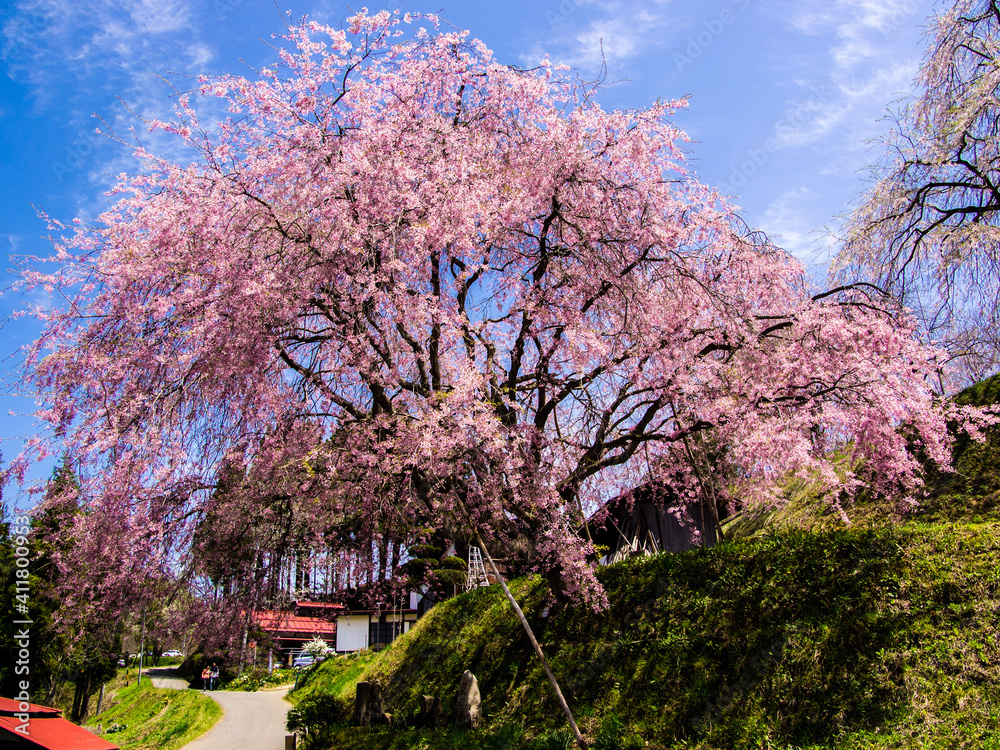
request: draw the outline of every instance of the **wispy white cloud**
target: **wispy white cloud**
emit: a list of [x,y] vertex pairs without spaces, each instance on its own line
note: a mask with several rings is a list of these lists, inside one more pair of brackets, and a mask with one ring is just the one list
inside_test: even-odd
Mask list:
[[525,63],[534,64],[546,51],[558,62],[589,72],[598,70],[605,61],[609,66],[622,64],[664,44],[663,30],[672,15],[666,11],[671,0],[658,0],[642,2],[638,0],[565,0],[546,13],[551,28],[544,41],[544,48],[540,41],[524,58]]
[[775,128],[778,143],[783,149],[818,145],[827,151],[850,150],[856,152],[863,151],[871,139],[883,131],[879,122],[886,113],[886,107],[909,92],[922,55],[922,44],[915,30],[921,19],[933,8],[933,0],[817,0],[808,4],[792,0],[776,0],[770,4],[771,13],[799,34],[816,37],[815,45],[827,44],[827,53],[821,63],[801,71],[798,82],[800,93],[791,99],[783,117]]
[[214,56],[208,41],[200,38],[193,18],[196,8],[193,0],[16,0],[13,14],[4,22],[2,54],[12,77],[32,85],[42,106],[51,103],[68,80],[86,81],[90,86],[102,83],[117,93],[144,83],[142,79],[150,73],[206,64]]
[[909,90],[916,68],[913,60],[887,61],[885,67],[878,67],[865,76],[831,76],[818,87],[807,87],[805,96],[790,105],[775,127],[776,139],[781,147],[797,147],[817,143],[837,134],[841,142],[856,150],[865,148],[866,141],[878,129],[877,122],[885,112],[886,106]]
[[795,3],[784,6],[785,18],[788,23],[803,33],[823,33],[834,27],[843,38],[855,38],[866,31],[875,31],[886,34],[902,27],[912,25],[913,15],[928,10],[930,4],[919,0],[812,0],[807,3]]
[[162,78],[173,72],[189,73],[205,71],[214,58],[215,39],[208,37],[195,0],[15,0],[15,10],[0,28],[0,51],[12,78],[31,87],[37,112],[58,111],[65,136],[65,146],[49,157],[47,165],[77,206],[77,215],[94,216],[103,208],[102,190],[114,183],[116,173],[135,170],[130,147],[94,132],[98,128],[127,144],[136,142],[131,131],[144,143],[155,143],[155,152],[173,157],[177,139],[147,132],[142,119],[173,119],[173,90]]
[[768,206],[760,222],[760,228],[778,245],[808,266],[816,266],[828,262],[831,243],[830,233],[821,228],[827,219],[822,213],[825,207],[812,188],[801,186],[782,194]]

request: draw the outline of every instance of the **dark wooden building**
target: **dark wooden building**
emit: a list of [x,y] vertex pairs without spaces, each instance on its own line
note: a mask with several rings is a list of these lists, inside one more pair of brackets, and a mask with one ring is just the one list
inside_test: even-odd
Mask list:
[[680,552],[700,546],[715,546],[716,532],[711,509],[701,502],[684,504],[672,489],[664,485],[644,485],[611,500],[590,519],[589,528],[594,544],[601,549],[599,561],[603,564],[610,564],[629,557],[656,554],[662,552]]

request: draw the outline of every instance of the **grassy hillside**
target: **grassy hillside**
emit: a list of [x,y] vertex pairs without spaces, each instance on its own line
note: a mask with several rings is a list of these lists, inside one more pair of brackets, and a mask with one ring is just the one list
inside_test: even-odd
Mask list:
[[[1000,748],[1000,525],[915,525],[814,533],[788,532],[692,552],[630,561],[600,571],[611,601],[609,611],[598,614],[557,607],[543,620],[547,591],[542,580],[518,580],[512,587],[530,619],[585,731],[603,747],[697,748],[824,747],[863,748]],[[397,728],[376,730],[338,728],[322,747],[558,747],[564,723],[528,643],[496,586],[443,602],[391,648],[374,656],[336,660],[317,669],[297,697],[306,707],[322,693],[337,696],[347,709],[357,678],[382,680],[389,710],[398,718],[413,710],[422,694],[439,695],[451,711],[462,670],[471,668],[479,679],[487,727],[473,735]]]
[[162,689],[153,688],[148,679],[144,677],[140,688],[134,684],[109,692],[108,707],[90,720],[90,729],[95,732],[100,725],[100,734],[125,750],[177,750],[208,731],[222,716],[222,710],[215,701],[197,691]]
[[[1000,428],[992,428],[985,444],[957,438],[954,474],[927,469],[930,493],[904,523],[893,500],[866,498],[849,510],[850,527],[822,500],[818,486],[797,478],[784,487],[789,503],[779,511],[756,511],[731,519],[725,528],[731,541],[714,549],[628,561],[600,571],[611,604],[603,614],[556,607],[543,619],[548,590],[540,579],[512,583],[584,730],[598,748],[727,749],[856,748],[1000,748]],[[403,748],[559,748],[568,745],[564,721],[526,639],[498,589],[493,586],[440,604],[409,634],[381,654],[339,659],[317,668],[297,694],[303,717],[348,717],[357,679],[380,679],[396,723],[393,728],[362,730],[335,723],[328,736],[313,736],[312,747]],[[422,695],[438,695],[452,713],[460,675],[468,667],[479,677],[487,726],[477,732],[415,730],[404,725]],[[999,375],[959,394],[958,403],[984,405],[1000,402]]]
[[[917,506],[902,513],[899,504],[893,499],[871,497],[862,492],[857,503],[846,508],[850,524],[845,523],[823,498],[822,484],[798,478],[787,480],[782,488],[786,503],[778,510],[756,508],[730,518],[723,524],[726,534],[739,538],[748,537],[766,530],[797,529],[823,531],[861,526],[880,526],[895,520],[919,520],[927,523],[1000,521],[1000,425],[986,430],[986,439],[981,442],[972,441],[963,433],[957,433],[953,453],[953,471],[943,472],[928,461],[925,469],[926,493]],[[966,389],[953,398],[957,404],[983,407],[1000,405],[1000,375],[996,375]]]

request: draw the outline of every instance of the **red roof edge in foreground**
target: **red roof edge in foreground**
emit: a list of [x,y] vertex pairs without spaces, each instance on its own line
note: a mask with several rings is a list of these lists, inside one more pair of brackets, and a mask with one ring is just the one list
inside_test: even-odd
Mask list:
[[10,714],[23,713],[17,710],[20,705],[18,701],[7,698],[0,698],[0,738],[13,736],[29,743],[26,747],[34,746],[48,750],[119,750],[118,746],[60,717],[58,709],[29,704],[27,724],[21,718]]
[[10,698],[0,697],[0,716],[12,716],[15,714],[28,713],[30,717],[52,716],[57,717],[61,716],[61,710],[34,704],[27,703],[27,711],[21,711],[20,709],[22,702]]

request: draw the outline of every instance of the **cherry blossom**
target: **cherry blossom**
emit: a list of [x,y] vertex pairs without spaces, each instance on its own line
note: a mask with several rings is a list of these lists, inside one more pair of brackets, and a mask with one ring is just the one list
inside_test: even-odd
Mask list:
[[[361,541],[388,533],[408,543],[436,531],[472,528],[500,552],[525,549],[528,566],[557,573],[565,594],[599,608],[604,600],[577,529],[583,513],[643,482],[677,483],[681,498],[710,492],[717,503],[779,502],[773,481],[793,471],[826,480],[832,503],[841,503],[862,483],[886,493],[919,494],[920,467],[907,448],[914,441],[942,467],[949,464],[949,437],[931,386],[941,353],[918,342],[915,321],[884,296],[863,286],[813,290],[801,264],[744,224],[718,192],[699,182],[684,161],[687,138],[669,119],[684,101],[663,101],[639,111],[604,111],[589,88],[549,63],[528,71],[504,65],[465,32],[439,31],[435,18],[361,12],[343,30],[309,22],[290,29],[277,64],[245,77],[203,78],[196,93],[178,100],[175,123],[151,122],[191,150],[189,164],[166,160],[140,147],[141,173],[120,176],[113,206],[96,220],[57,231],[56,256],[26,272],[26,284],[51,285],[69,302],[42,315],[47,327],[27,357],[27,383],[39,392],[49,433],[34,451],[67,447],[81,468],[89,511],[79,529],[96,561],[108,550],[125,563],[103,585],[125,589],[157,571],[230,569],[229,591],[248,592],[268,559],[290,541],[335,550],[364,565]],[[212,124],[198,116],[201,99],[223,100],[229,119]],[[732,481],[723,482],[706,455],[709,444],[724,452]],[[849,450],[854,460],[835,468],[829,455],[836,448]]]

